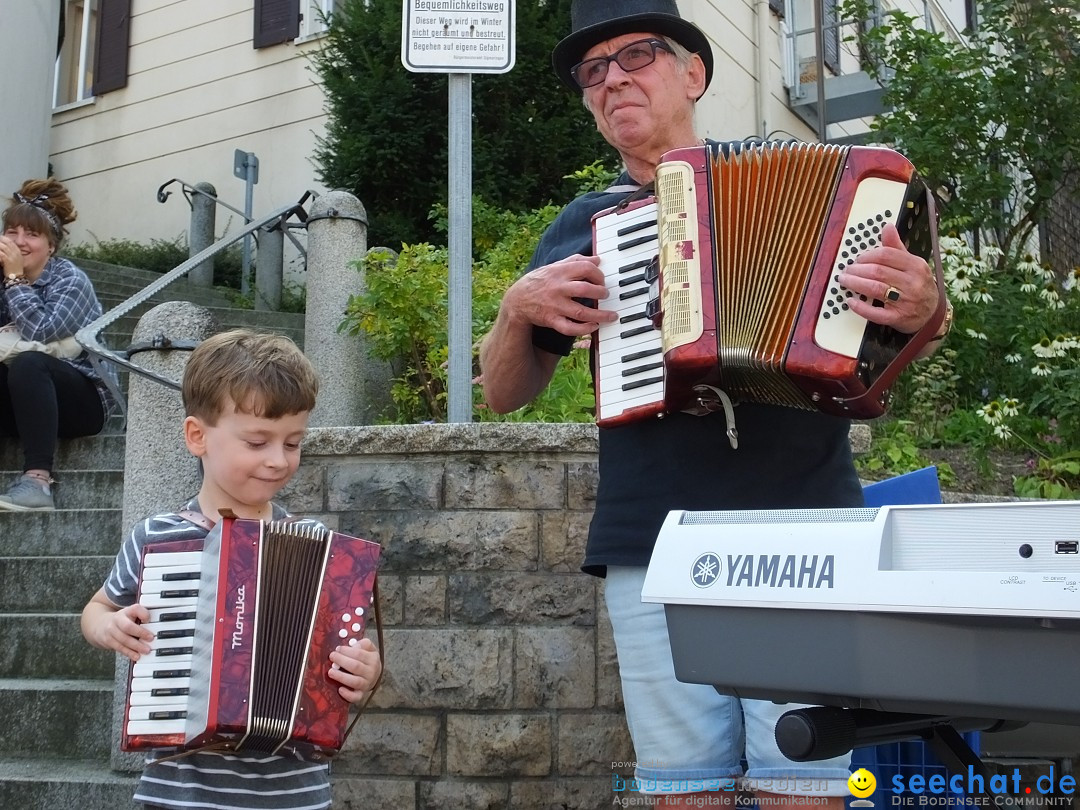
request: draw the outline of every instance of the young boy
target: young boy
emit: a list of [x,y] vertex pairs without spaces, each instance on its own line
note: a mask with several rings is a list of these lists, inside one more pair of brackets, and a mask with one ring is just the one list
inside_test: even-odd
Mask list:
[[[222,509],[230,509],[240,518],[269,520],[287,517],[286,511],[271,501],[298,469],[301,444],[319,387],[315,372],[298,348],[287,338],[238,330],[212,336],[197,347],[186,366],[182,388],[186,417],[182,426],[187,449],[202,462],[203,479],[198,495],[182,508],[216,522]],[[134,798],[153,808],[252,808],[290,810],[325,808],[331,805],[328,766],[288,756],[201,753],[155,763],[162,752],[151,753]],[[103,587],[93,596],[82,612],[82,633],[93,646],[119,652],[134,662],[149,651],[153,634],[140,624],[150,619],[147,609],[135,602],[142,551],[147,543],[203,538],[210,530],[175,512],[165,512],[138,523],[122,547]],[[358,645],[338,647],[327,663],[328,676],[339,684],[340,697],[354,704],[362,700],[382,672],[381,658],[373,642],[364,638]]]

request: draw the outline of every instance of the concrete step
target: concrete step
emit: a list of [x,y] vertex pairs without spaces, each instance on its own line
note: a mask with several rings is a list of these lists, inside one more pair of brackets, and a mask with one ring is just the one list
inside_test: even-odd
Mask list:
[[88,600],[101,586],[112,567],[119,544],[118,536],[114,541],[115,548],[109,555],[54,557],[12,557],[0,558],[0,613],[26,614],[37,613],[80,613]]
[[0,575],[12,557],[51,557],[116,556],[123,536],[130,528],[121,526],[122,510],[118,507],[109,509],[57,510],[46,512],[25,512],[19,513],[0,511]]
[[111,680],[89,680],[0,679],[0,716],[4,717],[4,734],[0,735],[0,757],[48,755],[62,759],[97,758],[106,763],[111,750],[112,704],[113,684]]
[[115,665],[115,653],[94,648],[82,640],[77,613],[52,614],[40,613],[36,614],[0,614],[0,678],[98,679],[107,680],[113,677]]
[[[60,466],[52,473],[56,482],[53,486],[54,501],[57,509],[120,509],[123,504],[123,473],[121,469],[105,470],[78,470],[66,469]],[[19,465],[13,465],[11,469],[0,472],[0,485],[5,491],[20,473]]]
[[0,807],[9,810],[134,810],[137,806],[132,799],[138,777],[132,774],[119,773],[109,770],[107,758],[58,760],[51,755],[32,758],[0,757]]
[[[122,433],[110,432],[95,436],[72,439],[61,439],[58,445],[55,462],[56,470],[94,469],[99,470],[120,470],[124,467],[125,437]],[[22,454],[17,442],[4,438],[0,443],[0,471],[22,471]],[[0,482],[0,486],[6,487],[6,482]]]
[[[212,289],[183,285],[178,282],[157,292],[151,300],[159,303],[163,301],[188,301],[206,306],[227,308],[235,305],[232,297]],[[146,285],[133,283],[104,280],[93,280],[95,291],[100,299],[106,298],[125,300],[145,289]]]

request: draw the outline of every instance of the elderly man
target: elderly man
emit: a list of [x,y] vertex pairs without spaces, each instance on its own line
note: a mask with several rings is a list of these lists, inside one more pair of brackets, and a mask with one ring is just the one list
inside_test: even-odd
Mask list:
[[[738,406],[739,449],[729,443],[724,416],[677,414],[600,430],[598,493],[582,570],[605,579],[605,597],[615,634],[626,714],[636,753],[636,776],[648,793],[668,793],[666,807],[714,806],[733,800],[732,781],[742,774],[741,759],[745,756],[750,787],[776,794],[774,802],[802,803],[810,793],[834,808],[842,808],[849,768],[848,759],[800,764],[785,759],[775,745],[773,731],[777,717],[791,707],[718,695],[711,687],[679,683],[674,676],[662,606],[642,603],[639,596],[655,538],[667,511],[862,506],[862,494],[850,454],[847,420],[812,411],[744,402]],[[481,361],[486,402],[496,411],[509,412],[527,403],[548,385],[560,357],[569,354],[573,342],[617,316],[581,302],[610,295],[592,250],[591,215],[617,204],[637,187],[651,182],[664,152],[701,143],[694,124],[694,108],[713,78],[713,56],[704,33],[680,16],[674,0],[576,0],[572,9],[573,32],[554,47],[553,64],[559,77],[583,98],[601,133],[621,154],[626,170],[609,192],[587,194],[571,202],[543,236],[526,273],[506,291],[494,327],[482,342]],[[889,286],[899,291],[899,300],[883,308],[853,299],[852,308],[866,319],[913,334],[934,315],[938,292],[926,261],[907,252],[891,224],[876,247],[867,251],[840,278],[854,293],[881,300]],[[792,666],[778,649],[777,666]]]

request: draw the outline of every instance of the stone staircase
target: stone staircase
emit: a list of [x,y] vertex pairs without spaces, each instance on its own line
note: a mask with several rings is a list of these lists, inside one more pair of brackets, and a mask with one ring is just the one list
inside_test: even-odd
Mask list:
[[[79,615],[86,600],[101,586],[127,528],[121,525],[125,436],[119,419],[113,419],[99,436],[61,442],[56,463],[56,512],[22,513],[0,512],[0,716],[6,718],[0,740],[0,809],[7,810],[53,809],[108,810],[133,807],[131,796],[136,776],[110,771],[114,655],[87,646],[79,630]],[[140,314],[164,300],[187,300],[210,308],[223,328],[242,326],[285,334],[303,346],[304,315],[260,312],[236,308],[230,291],[197,287],[181,280],[111,326],[104,336],[113,348],[127,347]],[[104,307],[109,310],[159,277],[152,273],[79,260],[78,264],[90,275]],[[21,471],[21,456],[13,440],[0,439],[0,486],[5,488]],[[126,371],[120,378],[126,390]]]

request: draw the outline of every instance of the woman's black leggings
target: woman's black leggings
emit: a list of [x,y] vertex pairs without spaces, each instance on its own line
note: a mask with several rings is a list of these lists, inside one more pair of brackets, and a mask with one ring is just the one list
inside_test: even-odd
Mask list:
[[52,471],[58,439],[98,434],[104,425],[104,414],[100,397],[93,382],[70,364],[41,352],[22,352],[7,363],[0,363],[0,435],[19,437],[24,455],[23,470],[40,469]]

